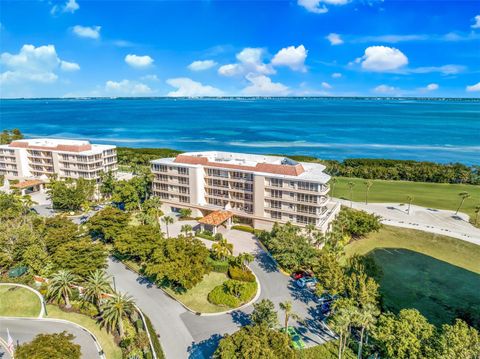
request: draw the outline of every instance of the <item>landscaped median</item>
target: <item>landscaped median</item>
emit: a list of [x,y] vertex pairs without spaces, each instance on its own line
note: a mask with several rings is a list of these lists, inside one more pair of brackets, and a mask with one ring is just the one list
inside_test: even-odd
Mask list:
[[18,285],[0,284],[0,317],[38,317],[42,312],[42,301],[32,288],[32,290]]

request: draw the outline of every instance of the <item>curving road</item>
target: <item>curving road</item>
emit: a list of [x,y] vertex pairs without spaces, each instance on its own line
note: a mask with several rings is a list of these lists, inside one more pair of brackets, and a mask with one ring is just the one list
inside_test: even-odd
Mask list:
[[[218,342],[224,334],[235,332],[239,327],[248,323],[248,315],[252,310],[252,306],[227,314],[212,316],[198,316],[188,311],[180,304],[166,295],[163,291],[128,269],[121,263],[111,259],[109,262],[108,273],[114,276],[117,288],[122,292],[127,292],[135,298],[136,302],[151,320],[160,337],[167,358],[177,359],[186,358],[209,358],[215,349]],[[268,298],[274,302],[278,309],[278,303],[288,300],[293,301],[293,309],[304,321],[304,325],[296,325],[307,346],[320,344],[331,338],[330,332],[324,328],[319,320],[315,319],[317,306],[314,300],[314,296],[307,290],[300,290],[292,286],[289,278],[279,272],[275,263],[255,242],[255,261],[251,263],[251,268],[256,274],[261,286],[261,294],[259,299]]]
[[[82,358],[91,359],[100,357],[95,341],[89,332],[73,323],[69,323],[64,321],[52,319],[13,318],[0,318],[0,337],[7,340],[7,327],[14,341],[15,345],[31,341],[37,334],[44,333],[58,333],[63,331],[67,331],[75,336],[74,343],[81,345]],[[10,359],[9,355],[0,345],[0,358],[5,359]]]

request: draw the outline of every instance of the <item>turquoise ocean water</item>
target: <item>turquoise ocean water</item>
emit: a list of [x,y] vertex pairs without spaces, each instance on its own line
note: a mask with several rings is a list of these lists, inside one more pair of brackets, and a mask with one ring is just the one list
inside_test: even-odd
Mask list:
[[271,153],[315,156],[328,159],[339,159],[359,157],[426,160],[440,162],[460,162],[468,164],[480,164],[480,101],[463,100],[434,101],[406,99],[289,99],[66,99],[0,100],[0,128],[18,127],[28,136],[36,137],[45,136],[88,139],[92,141],[134,147],[166,147],[184,150],[225,150],[258,153]]

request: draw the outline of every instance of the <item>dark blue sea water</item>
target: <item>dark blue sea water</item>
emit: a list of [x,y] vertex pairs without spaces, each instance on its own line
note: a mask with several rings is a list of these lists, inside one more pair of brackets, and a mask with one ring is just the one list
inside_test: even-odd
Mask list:
[[328,159],[340,159],[358,157],[409,159],[442,162],[460,162],[468,164],[480,164],[480,103],[466,100],[435,101],[421,100],[330,99],[114,99],[0,100],[0,128],[18,127],[29,137],[45,136],[88,139],[92,141],[135,147],[168,147],[183,150],[219,150],[300,155],[310,155]]

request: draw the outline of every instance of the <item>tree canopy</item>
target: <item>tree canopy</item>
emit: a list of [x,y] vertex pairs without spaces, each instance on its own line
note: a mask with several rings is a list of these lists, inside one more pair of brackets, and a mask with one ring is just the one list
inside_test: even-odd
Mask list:
[[90,232],[93,237],[98,237],[108,243],[112,242],[127,226],[130,220],[130,214],[113,207],[107,207],[98,212],[88,220],[87,225]]
[[19,345],[15,352],[15,358],[22,359],[63,359],[67,358],[72,359],[81,359],[81,347],[73,342],[75,335],[65,332],[50,334],[38,334],[31,342]]

